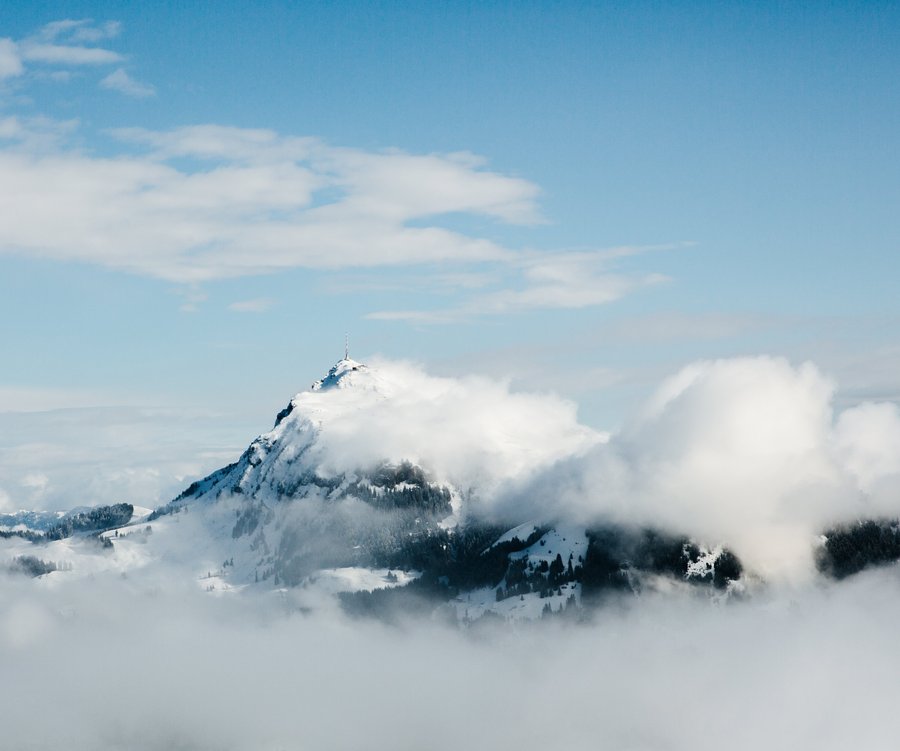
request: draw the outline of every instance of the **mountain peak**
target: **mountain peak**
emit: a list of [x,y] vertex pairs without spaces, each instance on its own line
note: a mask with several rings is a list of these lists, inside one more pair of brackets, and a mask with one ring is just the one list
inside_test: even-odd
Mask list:
[[350,382],[347,377],[354,372],[364,371],[368,370],[367,366],[348,357],[344,357],[333,366],[325,377],[312,384],[311,390],[316,391],[320,391],[336,387],[346,387]]

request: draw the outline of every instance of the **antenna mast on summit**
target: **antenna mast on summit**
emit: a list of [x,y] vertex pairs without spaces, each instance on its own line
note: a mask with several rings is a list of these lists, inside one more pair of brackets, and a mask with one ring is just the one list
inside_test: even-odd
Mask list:
[[345,355],[344,359],[349,361],[349,335],[345,333]]

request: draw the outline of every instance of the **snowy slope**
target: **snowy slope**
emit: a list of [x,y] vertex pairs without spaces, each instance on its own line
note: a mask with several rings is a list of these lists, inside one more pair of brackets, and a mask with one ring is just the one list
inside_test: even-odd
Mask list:
[[[364,474],[376,466],[355,466],[349,461],[338,471],[328,461],[320,441],[327,426],[353,420],[355,414],[374,401],[390,399],[396,392],[396,384],[379,373],[352,359],[343,359],[333,366],[325,377],[313,384],[309,390],[297,394],[277,416],[273,429],[255,439],[237,462],[214,473],[189,487],[174,503],[178,504],[190,500],[210,501],[228,494],[240,494],[263,503],[273,503],[280,500],[314,496],[325,497],[339,495],[352,483],[365,479]],[[385,456],[384,463],[403,458]]]

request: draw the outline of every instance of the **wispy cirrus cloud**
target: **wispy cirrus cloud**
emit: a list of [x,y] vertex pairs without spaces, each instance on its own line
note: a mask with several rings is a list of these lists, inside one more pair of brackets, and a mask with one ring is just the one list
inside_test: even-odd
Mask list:
[[229,311],[240,313],[263,313],[270,309],[276,302],[270,298],[258,298],[254,299],[233,302],[228,307]]
[[664,248],[682,247],[684,244],[669,246],[625,247],[588,251],[548,252],[523,253],[505,265],[495,284],[478,290],[461,303],[443,308],[422,310],[394,310],[378,311],[368,314],[368,319],[403,321],[424,324],[450,323],[473,317],[514,313],[530,310],[578,309],[611,303],[639,289],[668,281],[663,274],[631,274],[619,270],[618,264],[622,258]]
[[[396,149],[376,151],[334,146],[316,138],[286,136],[270,130],[226,127],[211,123],[159,131],[137,127],[112,130],[113,148],[102,158],[65,144],[66,129],[12,117],[0,123],[0,196],[10,210],[0,217],[0,253],[86,263],[185,285],[185,311],[194,311],[205,295],[198,285],[214,280],[300,268],[326,270],[393,268],[411,272],[442,288],[448,300],[466,294],[468,299],[439,311],[383,310],[370,314],[373,319],[434,322],[539,309],[584,307],[612,302],[634,290],[663,280],[659,275],[629,276],[611,268],[617,251],[550,252],[521,250],[505,245],[491,229],[469,232],[450,229],[443,218],[454,216],[486,217],[502,224],[526,226],[544,222],[537,205],[540,189],[531,181],[490,170],[484,158],[467,152],[412,154]],[[0,76],[16,77],[35,64],[53,68],[40,74],[66,80],[78,66],[117,66],[98,85],[138,99],[156,95],[154,87],[134,78],[122,64],[125,57],[101,44],[121,33],[120,23],[65,19],[48,24],[26,39],[0,43]],[[257,300],[232,305],[236,312],[259,312],[263,306]]]
[[121,31],[121,24],[117,21],[108,21],[98,25],[91,19],[63,19],[46,24],[36,33],[34,37],[47,41],[55,40],[62,37],[73,43],[86,42],[96,42],[106,39],[110,39],[119,35]]
[[118,62],[123,59],[121,55],[113,51],[101,48],[57,44],[26,42],[20,46],[21,57],[24,61],[65,65],[104,65]]
[[0,38],[0,82],[4,79],[19,76],[24,72],[24,65],[18,51],[17,45],[12,39],[6,38]]
[[[437,287],[448,303],[438,308],[374,311],[368,318],[431,324],[532,310],[575,309],[607,304],[667,279],[661,274],[624,271],[626,258],[674,246],[622,247],[601,250],[525,251],[506,246],[488,235],[455,231],[441,225],[440,217],[469,214],[511,225],[533,225],[544,221],[537,204],[537,184],[489,170],[483,159],[469,153],[413,154],[397,150],[373,151],[334,146],[315,138],[284,136],[271,130],[202,125],[158,131],[136,128],[116,130],[109,135],[120,145],[118,156],[101,158],[66,146],[67,128],[10,119],[0,125],[8,146],[0,151],[0,194],[9,210],[0,217],[0,253],[82,262],[182,284],[191,292],[185,309],[194,310],[199,283],[297,268],[324,270],[395,268],[418,278],[413,288]],[[240,313],[252,308],[231,307]]]
[[[117,37],[121,31],[121,24],[117,21],[107,21],[99,24],[90,19],[65,19],[48,23],[30,36],[19,40],[8,38],[0,39],[0,81],[23,76],[33,65],[45,69],[36,74],[60,82],[67,82],[72,76],[72,69],[109,66],[123,63],[126,59],[123,54],[98,44]],[[135,80],[124,68],[120,67],[98,82],[101,87],[119,92],[132,97],[147,97],[155,94],[155,89],[148,84]]]
[[[467,152],[413,154],[398,149],[372,150],[335,146],[313,137],[283,135],[272,130],[228,127],[213,123],[159,130],[136,127],[113,130],[104,157],[83,150],[76,140],[78,124],[12,116],[0,121],[0,198],[7,210],[0,215],[0,253],[90,264],[181,284],[182,311],[193,312],[207,295],[199,286],[210,281],[300,268],[328,271],[391,269],[414,278],[414,289],[436,288],[448,303],[442,310],[380,310],[369,315],[374,319],[430,323],[538,309],[580,308],[612,302],[642,287],[662,281],[662,276],[622,274],[613,267],[617,257],[633,250],[561,252],[525,251],[505,244],[493,227],[464,231],[451,228],[452,217],[483,217],[502,225],[530,226],[546,222],[538,209],[539,187],[531,181],[491,170],[483,157]],[[96,23],[88,19],[64,19],[49,23],[27,38],[0,40],[0,80],[30,73],[65,82],[79,69],[92,66],[113,68],[97,82],[100,87],[135,98],[154,97],[156,88],[131,76],[122,54],[103,44],[121,33],[119,22]],[[260,312],[268,304],[255,300],[233,303],[234,312]]]
[[[589,251],[541,255],[524,258],[518,265],[523,283],[520,288],[503,290],[485,295],[474,302],[475,310],[488,313],[502,313],[530,309],[581,308],[609,303],[622,297],[638,287],[665,281],[665,277],[658,274],[631,276],[614,272],[614,261],[624,255],[621,248],[610,251]],[[634,255],[640,249],[628,248],[628,255]]]
[[117,36],[121,30],[121,25],[114,21],[99,25],[88,19],[65,19],[46,24],[34,34],[16,43],[17,53],[21,60],[44,64],[69,65],[104,65],[122,61],[124,57],[119,53],[103,47],[89,45]]
[[55,38],[62,34],[67,36],[70,42],[78,43],[82,42],[95,43],[107,39],[115,38],[121,33],[122,27],[120,22],[111,20],[98,24],[89,19],[66,19],[49,23],[43,27],[42,34],[46,37]]
[[154,86],[138,81],[133,78],[122,68],[119,68],[101,80],[99,85],[104,88],[116,91],[135,98],[145,98],[153,96],[157,93]]

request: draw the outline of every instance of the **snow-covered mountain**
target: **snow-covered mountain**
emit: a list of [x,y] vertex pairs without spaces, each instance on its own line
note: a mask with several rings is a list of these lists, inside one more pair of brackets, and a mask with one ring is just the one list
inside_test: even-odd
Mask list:
[[281,501],[308,498],[332,499],[352,493],[383,495],[385,488],[402,490],[429,485],[422,470],[414,467],[406,457],[385,457],[377,463],[365,459],[356,464],[351,460],[336,466],[325,443],[330,430],[355,421],[357,412],[365,420],[364,410],[367,406],[394,398],[399,385],[364,365],[351,359],[343,359],[333,366],[325,377],[313,384],[309,390],[297,394],[277,416],[273,429],[254,440],[238,460],[190,486],[169,505],[171,510],[192,502],[210,502],[230,494],[242,495],[253,503],[269,505]]
[[[579,424],[565,403],[519,395],[483,378],[463,381],[430,377],[411,366],[392,364],[369,366],[346,357],[278,413],[272,429],[256,438],[236,461],[193,483],[173,501],[151,513],[123,504],[66,515],[11,516],[0,536],[11,571],[58,578],[73,578],[108,571],[134,577],[170,577],[196,581],[202,589],[217,592],[246,588],[295,588],[339,595],[351,612],[383,615],[415,607],[442,608],[465,623],[491,614],[512,619],[575,612],[614,593],[690,589],[717,597],[745,589],[747,577],[739,559],[727,549],[652,527],[561,517],[553,503],[527,505],[527,518],[517,518],[510,504],[492,504],[505,489],[553,466],[557,478],[560,463],[602,443],[605,438]],[[900,526],[872,525],[834,530],[820,541],[819,570],[836,577],[900,557]]]
[[272,430],[256,438],[237,461],[194,483],[151,518],[155,519],[184,510],[226,505],[234,508],[234,521],[228,534],[231,539],[244,542],[242,571],[255,582],[268,580],[295,585],[324,568],[389,565],[409,568],[401,553],[430,542],[434,536],[457,525],[464,492],[447,482],[438,482],[430,470],[394,451],[378,459],[348,455],[339,459],[331,448],[336,433],[353,432],[353,426],[365,421],[372,410],[397,397],[403,384],[346,357],[308,390],[297,394],[277,416]]

